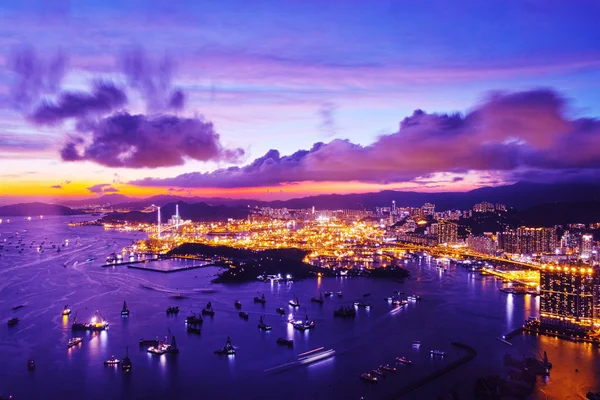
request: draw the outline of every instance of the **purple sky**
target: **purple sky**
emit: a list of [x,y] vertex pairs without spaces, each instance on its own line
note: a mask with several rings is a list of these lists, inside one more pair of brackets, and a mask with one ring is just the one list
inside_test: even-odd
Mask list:
[[176,187],[216,194],[283,197],[310,193],[332,181],[334,191],[390,188],[464,190],[478,186],[528,180],[597,179],[600,165],[600,45],[600,3],[593,1],[327,1],[118,1],[88,2],[27,0],[0,4],[0,120],[1,196],[82,196],[106,187],[130,194],[161,193]]

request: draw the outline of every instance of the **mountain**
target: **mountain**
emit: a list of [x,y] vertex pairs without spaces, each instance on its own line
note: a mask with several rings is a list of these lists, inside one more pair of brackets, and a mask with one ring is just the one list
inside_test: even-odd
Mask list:
[[[248,217],[249,211],[248,207],[230,207],[221,205],[213,206],[202,202],[190,204],[182,201],[174,203],[169,203],[161,207],[161,218],[164,223],[176,213],[176,205],[179,205],[179,213],[183,219],[196,222],[209,221],[222,221],[230,218],[237,219],[244,219]],[[157,212],[152,212],[131,211],[123,213],[111,213],[102,218],[105,221],[117,221],[140,222],[154,223],[157,219]]]
[[81,212],[65,206],[35,202],[33,203],[22,203],[5,206],[0,206],[0,216],[28,216],[51,215],[72,215],[81,214]]
[[80,200],[74,200],[60,201],[60,203],[66,206],[73,207],[81,207],[93,205],[97,206],[108,205],[108,204],[112,205],[125,202],[138,200],[139,199],[129,197],[121,194],[109,194],[98,197]]

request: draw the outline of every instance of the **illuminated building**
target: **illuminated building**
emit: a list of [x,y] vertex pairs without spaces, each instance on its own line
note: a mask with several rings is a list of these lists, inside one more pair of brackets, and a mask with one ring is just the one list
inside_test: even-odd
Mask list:
[[505,205],[503,204],[498,203],[496,204],[495,205],[495,211],[501,211],[505,212],[507,210]]
[[473,211],[478,212],[494,212],[495,208],[493,204],[486,202],[480,202],[482,203],[475,204],[473,207]]
[[557,267],[551,266],[542,268],[540,272],[540,316],[543,323],[552,324],[559,324],[591,325],[597,314],[596,306],[598,297],[598,279],[593,268]]
[[422,215],[425,216],[431,216],[435,214],[435,205],[430,203],[426,203],[421,207]]
[[487,233],[481,236],[471,236],[467,238],[467,244],[469,248],[475,252],[483,254],[490,254],[492,255],[496,253],[496,241],[494,237],[491,233]]
[[581,240],[581,248],[580,257],[583,259],[587,259],[591,258],[593,249],[593,236],[589,234],[585,234],[587,235],[582,235]]
[[458,225],[455,223],[443,220],[439,220],[438,223],[437,233],[438,237],[438,244],[452,244],[458,242]]
[[506,231],[501,233],[499,239],[499,246],[505,253],[520,254],[535,254],[554,253],[557,247],[556,232],[556,228],[540,228],[520,227],[515,230]]

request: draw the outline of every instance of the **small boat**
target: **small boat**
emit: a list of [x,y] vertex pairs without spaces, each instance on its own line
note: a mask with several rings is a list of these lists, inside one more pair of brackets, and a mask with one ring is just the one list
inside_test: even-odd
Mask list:
[[15,317],[13,318],[9,320],[8,320],[7,324],[8,326],[12,326],[16,325],[19,321],[19,318]]
[[254,297],[254,303],[258,303],[265,304],[266,302],[265,295],[258,292],[259,296],[260,297]]
[[333,294],[333,292],[325,292],[324,295],[326,297],[331,297]]
[[416,296],[410,295],[408,297],[407,295],[407,300],[414,301],[418,300],[417,299]]
[[258,328],[264,331],[268,331],[272,329],[272,326],[265,324],[263,320],[263,317],[261,316],[258,324]]
[[366,373],[364,373],[360,375],[360,378],[367,381],[374,383],[378,382],[377,381],[377,377],[370,375],[372,374]]
[[159,342],[159,340],[157,339],[142,339],[144,338],[140,339],[139,344],[141,346],[158,346]]
[[27,367],[29,371],[31,371],[35,370],[36,366],[34,360],[28,360],[27,363]]
[[208,302],[204,309],[202,311],[202,315],[208,315],[212,317],[215,313],[213,309],[212,310],[212,306],[211,302]]
[[121,312],[121,316],[124,317],[128,317],[130,312],[128,308],[127,307],[126,303],[124,300],[123,307]]
[[80,337],[76,337],[69,339],[68,344],[68,346],[67,346],[69,349],[78,345],[82,343],[83,339]]
[[168,347],[169,345],[161,342],[158,346],[152,346],[147,349],[147,353],[148,352],[155,355],[162,355],[166,353],[167,353]]
[[393,301],[393,298],[391,297],[386,297],[383,299],[389,302]]
[[415,341],[412,343],[412,347],[415,348],[420,348],[421,344],[421,342],[419,341]]
[[370,296],[372,294],[370,293],[367,293],[363,294],[363,298],[364,296],[365,298]]
[[338,292],[337,293],[338,298],[339,297],[343,297],[343,295],[341,291],[340,291]]
[[383,371],[377,368],[372,370],[372,374],[382,376],[384,375]]
[[190,333],[194,333],[199,334],[201,333],[201,329],[198,327],[192,326],[188,326],[187,328],[187,332]]
[[296,296],[294,300],[290,300],[289,303],[290,306],[296,308],[294,307],[299,307],[300,305],[299,301],[297,297]]
[[288,321],[293,325],[293,327],[298,330],[303,331],[310,329],[313,329],[316,325],[314,321],[310,320],[309,319],[307,315],[304,321],[299,320],[297,321],[292,320]]
[[242,305],[240,301],[236,300],[234,303],[235,308],[237,309],[241,309]]
[[354,305],[355,307],[364,308],[367,310],[370,310],[371,307],[370,304],[368,304],[360,302],[354,302]]
[[177,315],[179,312],[179,307],[177,306],[171,306],[167,308],[166,311],[167,314],[173,314]]
[[118,359],[116,359],[116,358],[113,354],[110,359],[105,361],[104,360],[104,365],[111,366],[116,366],[120,364],[122,362]]
[[246,320],[250,319],[249,318],[249,314],[246,312],[241,311],[238,315],[242,318]]
[[194,314],[192,315],[187,317],[186,319],[186,323],[189,324],[202,324],[203,322],[203,318],[199,315]]
[[128,372],[131,370],[132,366],[132,364],[130,359],[128,356],[128,347],[126,347],[126,355],[124,359],[122,360],[121,367],[123,371]]
[[285,315],[285,311],[284,309],[280,307],[281,308],[276,308],[276,312],[281,315]]
[[24,307],[24,305],[20,305],[13,307],[12,310],[15,311],[19,310],[19,309]]
[[63,309],[62,314],[63,316],[67,316],[71,314],[71,309],[67,307],[69,306],[67,305],[65,305]]
[[[322,294],[321,294],[319,298],[315,297],[313,297],[311,298],[311,302],[315,302],[323,305],[324,301]],[[298,302],[297,298],[296,301],[297,302]]]
[[284,345],[291,347],[293,347],[293,340],[289,340],[284,338],[278,338],[276,341],[277,344]]
[[215,351],[214,353],[218,355],[233,355],[237,352],[231,343],[231,341],[230,337],[227,337],[226,343],[224,347]]
[[447,354],[445,352],[441,350],[434,349],[430,351],[430,352],[432,356],[439,356],[443,357]]
[[388,364],[383,364],[385,365],[380,365],[379,369],[389,372],[394,372],[394,373],[398,370],[394,367],[392,367]]
[[396,357],[396,361],[400,363],[402,363],[406,365],[412,365],[412,361],[404,357]]

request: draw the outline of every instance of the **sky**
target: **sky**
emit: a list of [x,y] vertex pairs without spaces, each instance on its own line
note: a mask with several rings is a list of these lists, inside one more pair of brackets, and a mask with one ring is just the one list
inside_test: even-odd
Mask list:
[[170,194],[275,200],[325,193],[367,192],[390,189],[421,191],[458,191],[517,182],[595,181],[600,177],[600,31],[600,2],[590,0],[560,1],[433,0],[409,1],[300,1],[40,1],[0,2],[0,203],[94,197],[114,193],[135,196]]

